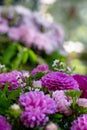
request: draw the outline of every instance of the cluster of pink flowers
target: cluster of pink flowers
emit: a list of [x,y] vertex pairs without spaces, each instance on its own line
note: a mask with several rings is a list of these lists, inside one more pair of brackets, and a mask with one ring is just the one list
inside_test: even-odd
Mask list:
[[[0,80],[1,88],[2,90],[5,85],[7,81],[8,83],[8,89],[10,90],[14,90],[18,88],[19,87],[23,88],[18,98],[18,103],[14,101],[13,102],[9,107],[9,110],[5,112],[11,111],[10,112],[6,114],[7,119],[1,115],[0,116],[0,129],[3,130],[11,130],[14,125],[12,127],[7,120],[8,119],[10,120],[11,118],[9,114],[9,113],[16,118],[18,117],[23,127],[35,129],[35,128],[44,127],[44,130],[56,130],[62,128],[60,129],[67,127],[67,129],[74,130],[86,130],[87,128],[87,97],[83,95],[85,94],[83,93],[87,91],[86,86],[87,88],[87,76],[80,75],[76,74],[72,75],[66,74],[62,72],[54,72],[49,69],[48,65],[45,64],[39,65],[30,72],[24,70],[20,72],[15,70],[15,71],[0,74]],[[39,78],[39,80],[35,80],[36,73],[43,72],[41,73],[45,75]],[[83,90],[82,94],[80,97],[80,90]],[[61,128],[61,124],[63,125],[64,122],[64,127]],[[24,87],[23,84],[26,83]],[[27,83],[31,82],[30,83],[30,84]],[[31,89],[28,88],[31,87]],[[46,88],[46,89],[43,88],[47,87]],[[66,126],[69,125],[68,127]]]
[[[45,19],[43,23],[43,18],[39,18],[39,14],[34,13],[25,8],[22,7],[22,10],[19,5],[19,7],[7,8],[1,8],[0,13],[0,34],[7,34],[8,38],[14,41],[20,41],[27,47],[33,47],[34,49],[38,49],[40,51],[44,50],[46,54],[51,54],[53,51],[58,50],[59,50],[61,53],[63,49],[61,49],[63,45],[63,42],[64,36],[62,28],[58,25],[53,23],[47,22]],[[17,16],[18,17],[13,17],[16,16]],[[16,12],[16,15],[15,14]]]
[[1,90],[6,84],[7,82],[9,85],[8,84],[9,88],[7,89],[11,90],[18,89],[16,88],[21,87],[22,88],[25,80],[24,79],[23,74],[21,72],[14,70],[14,71],[6,73],[1,73],[0,76],[0,83],[2,86],[0,88]]
[[36,126],[38,126],[45,125],[45,124],[49,119],[47,115],[48,114],[52,114],[56,112],[57,111],[55,101],[51,98],[49,94],[45,95],[43,92],[39,91],[32,91],[25,93],[22,95],[20,95],[19,100],[19,105],[22,107],[24,107],[24,110],[21,115],[21,120],[26,127],[30,127],[32,128]]

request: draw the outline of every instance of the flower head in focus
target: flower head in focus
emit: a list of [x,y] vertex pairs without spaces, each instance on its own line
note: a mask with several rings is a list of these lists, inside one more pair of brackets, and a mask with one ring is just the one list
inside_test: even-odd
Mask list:
[[19,105],[24,108],[24,110],[21,114],[21,120],[26,127],[30,127],[32,128],[36,126],[40,126],[45,125],[45,124],[48,120],[49,119],[47,115],[48,114],[52,114],[56,112],[57,110],[56,111],[56,106],[55,101],[51,98],[49,94],[45,95],[43,92],[39,91],[32,91],[25,93],[21,95],[20,94],[19,101]]
[[60,72],[52,72],[47,74],[41,78],[42,84],[43,87],[47,87],[50,91],[61,90],[79,90],[79,86],[76,80],[73,80],[75,79],[67,74]]
[[59,112],[66,115],[67,116],[71,115],[72,113],[72,111],[70,107],[72,103],[72,99],[66,96],[63,90],[59,90],[61,91],[57,91],[53,92],[53,98],[55,101],[57,105],[58,112]]

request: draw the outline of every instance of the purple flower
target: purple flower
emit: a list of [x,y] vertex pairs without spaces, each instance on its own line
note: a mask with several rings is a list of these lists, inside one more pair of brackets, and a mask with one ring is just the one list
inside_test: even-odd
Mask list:
[[0,24],[0,34],[4,34],[8,32],[9,28],[7,24],[1,23]]
[[11,27],[13,28],[10,28],[8,33],[8,37],[13,40],[16,41],[20,40],[21,36],[21,32],[20,32],[19,28],[15,27]]
[[6,73],[4,73],[0,74],[0,85],[1,83],[3,87],[0,88],[1,90],[5,85],[7,81],[9,84],[9,88],[7,89],[11,90],[19,88],[17,87],[22,87],[22,82],[20,82],[20,80],[23,81],[24,79],[21,72],[19,72],[15,70],[15,71],[10,72]]
[[80,90],[84,91],[83,92],[81,96],[81,97],[86,98],[87,98],[87,76],[76,74],[72,76],[74,77],[73,78],[78,82]]
[[4,116],[0,115],[0,130],[11,130],[12,128],[12,127]]
[[45,124],[48,120],[49,119],[46,114],[52,114],[56,112],[56,106],[55,102],[52,98],[51,99],[49,94],[45,95],[44,94],[43,92],[39,91],[31,91],[29,92],[28,92],[24,94],[20,95],[19,100],[19,105],[23,107],[24,107],[24,111],[21,114],[21,120],[26,127],[30,127],[32,128],[36,126],[40,126],[45,125]]
[[31,28],[28,27],[30,26],[25,25],[21,25],[19,28],[21,35],[21,40],[25,46],[30,47],[31,47],[33,42],[35,42],[34,39],[34,38],[37,33],[35,29]]
[[37,74],[39,72],[46,73],[50,71],[48,65],[44,64],[40,65],[37,66],[37,67],[33,69],[31,73],[33,76]]
[[42,77],[41,82],[42,80],[42,85],[43,87],[47,87],[48,89],[52,91],[59,90],[75,90],[73,89],[78,90],[79,90],[79,86],[76,80],[73,80],[75,79],[67,74],[60,72],[52,72]]
[[61,90],[53,92],[53,98],[55,101],[57,105],[58,112],[65,114],[67,116],[71,115],[72,114],[72,110],[70,108],[72,101],[72,99],[66,96],[63,90]]
[[77,118],[77,120],[75,120],[72,122],[72,126],[71,126],[70,130],[87,130],[87,114],[85,114]]

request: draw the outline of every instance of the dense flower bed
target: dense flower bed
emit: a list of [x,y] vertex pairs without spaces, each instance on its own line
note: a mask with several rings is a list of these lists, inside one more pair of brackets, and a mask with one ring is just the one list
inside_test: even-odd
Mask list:
[[[16,70],[8,72],[3,72],[4,68],[2,71],[0,75],[0,129],[3,130],[25,130],[29,129],[36,130],[87,130],[87,98],[86,94],[87,80],[87,76],[77,74],[73,74],[71,70],[68,67],[61,65],[62,63],[57,60],[56,60],[53,65],[53,69],[51,70],[48,65],[43,64],[39,65],[30,72],[28,71],[18,71]],[[57,67],[62,66],[59,68]]]
[[21,43],[27,47],[29,48],[33,48],[34,50],[43,51],[47,54],[50,54],[56,50],[62,51],[63,43],[63,39],[64,37],[62,28],[60,27],[61,26],[52,22],[48,22],[45,18],[43,19],[39,14],[35,12],[31,12],[31,11],[23,7],[19,6],[14,6],[16,7],[10,7],[8,8],[4,7],[0,7],[0,35],[5,35],[11,40],[17,42],[17,41]]

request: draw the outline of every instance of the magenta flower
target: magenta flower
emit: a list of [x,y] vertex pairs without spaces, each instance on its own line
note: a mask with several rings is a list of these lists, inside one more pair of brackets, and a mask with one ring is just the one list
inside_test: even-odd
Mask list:
[[80,90],[84,91],[83,92],[81,96],[81,97],[86,98],[87,98],[87,76],[76,74],[72,76],[74,77],[73,78],[78,82]]
[[75,90],[73,89],[78,90],[79,90],[79,86],[76,80],[73,80],[75,79],[67,74],[60,72],[52,72],[42,77],[41,82],[42,80],[42,85],[43,87],[47,87],[50,91],[61,90]]
[[87,114],[85,114],[77,118],[77,120],[75,120],[72,122],[72,126],[71,126],[70,130],[87,130]]
[[9,88],[7,89],[12,90],[19,88],[17,87],[21,87],[24,85],[22,84],[24,79],[21,72],[15,70],[15,71],[10,72],[6,73],[4,73],[0,74],[0,83],[2,86],[0,89],[2,89],[5,85],[7,81],[9,85]]
[[4,116],[0,115],[0,130],[12,130],[12,127]]
[[44,94],[43,92],[39,91],[32,91],[28,92],[22,95],[20,95],[19,100],[19,105],[23,107],[24,107],[24,111],[21,114],[21,120],[26,127],[30,127],[32,128],[36,126],[40,126],[45,125],[45,124],[48,120],[49,119],[47,115],[48,114],[52,114],[56,112],[56,106],[55,102],[52,98],[51,99],[49,94],[45,95]]
[[44,64],[40,64],[42,65],[39,65],[35,68],[33,69],[31,73],[33,76],[40,72],[45,73],[46,73],[50,71],[48,65]]
[[57,91],[53,92],[53,98],[55,101],[57,105],[57,108],[58,112],[65,114],[67,116],[68,116],[72,114],[72,110],[70,108],[72,101],[72,99],[66,96],[63,90],[59,90],[61,91]]

